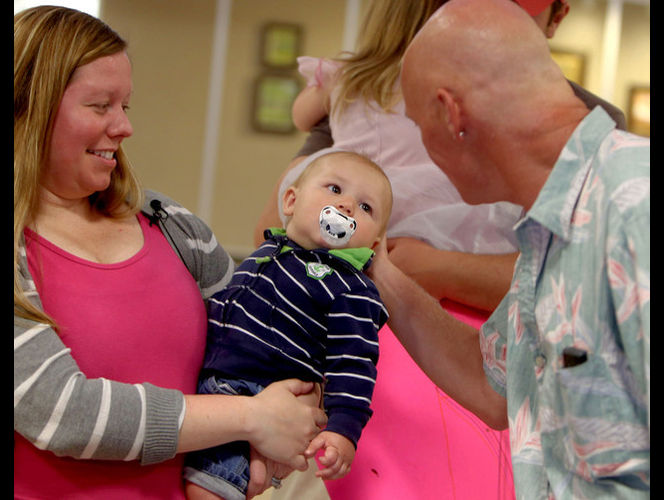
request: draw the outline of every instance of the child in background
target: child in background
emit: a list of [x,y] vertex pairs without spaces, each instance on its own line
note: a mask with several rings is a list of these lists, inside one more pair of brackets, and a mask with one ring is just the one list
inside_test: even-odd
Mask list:
[[[372,414],[370,404],[375,382],[378,353],[378,331],[387,320],[387,312],[374,285],[362,272],[369,264],[374,248],[383,238],[391,210],[392,198],[390,183],[380,168],[368,159],[351,152],[333,151],[308,161],[305,170],[285,192],[282,201],[282,210],[287,219],[285,229],[268,229],[265,243],[239,267],[229,285],[210,299],[208,339],[204,364],[199,379],[199,393],[254,394],[274,380],[294,377],[323,385],[323,403],[329,418],[327,428],[313,440],[306,453],[311,457],[322,448],[320,478],[331,479],[343,477],[349,470],[361,432]],[[236,442],[189,455],[185,469],[188,498],[204,498],[212,492],[228,500],[245,499],[249,473],[248,458],[249,448],[246,442]]]

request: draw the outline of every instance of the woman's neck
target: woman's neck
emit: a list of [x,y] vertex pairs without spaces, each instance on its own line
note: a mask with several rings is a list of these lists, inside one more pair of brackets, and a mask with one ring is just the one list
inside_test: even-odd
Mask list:
[[86,198],[71,200],[58,197],[49,192],[44,192],[40,200],[40,205],[36,215],[28,227],[55,245],[81,258],[100,263],[116,263],[131,257],[143,247],[143,235],[136,216],[118,218],[107,216],[97,211]]

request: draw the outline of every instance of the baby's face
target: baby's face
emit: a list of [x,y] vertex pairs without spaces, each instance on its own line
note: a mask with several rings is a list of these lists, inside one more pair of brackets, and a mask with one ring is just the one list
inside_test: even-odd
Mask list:
[[356,223],[355,231],[349,241],[341,247],[367,247],[372,248],[380,241],[389,215],[391,204],[391,194],[389,183],[382,173],[372,168],[363,161],[347,155],[332,155],[320,158],[314,168],[297,187],[289,187],[284,196],[284,214],[291,217],[286,229],[289,237],[305,248],[331,247],[329,240],[321,233],[320,222],[321,210],[325,207],[330,206],[339,211],[343,216],[353,218]]

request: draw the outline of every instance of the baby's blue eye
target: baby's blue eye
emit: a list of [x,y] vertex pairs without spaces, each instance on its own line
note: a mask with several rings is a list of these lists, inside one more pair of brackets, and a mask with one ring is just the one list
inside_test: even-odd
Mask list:
[[328,189],[334,193],[339,194],[341,193],[341,190],[339,186],[334,184],[332,184],[328,186]]
[[369,204],[365,203],[360,203],[360,208],[364,211],[370,213],[372,212],[372,208]]

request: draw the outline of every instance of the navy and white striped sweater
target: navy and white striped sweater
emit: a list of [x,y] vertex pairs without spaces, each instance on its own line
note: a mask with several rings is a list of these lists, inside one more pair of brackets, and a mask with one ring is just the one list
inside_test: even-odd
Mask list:
[[324,405],[328,415],[327,430],[339,433],[356,443],[371,414],[370,404],[375,382],[378,353],[378,331],[387,320],[388,314],[372,281],[361,271],[368,266],[373,253],[369,248],[334,250],[322,249],[306,250],[287,238],[283,230],[266,230],[266,242],[240,265],[228,286],[209,300],[209,324],[206,354],[201,377],[206,378],[213,374],[220,377],[250,380],[265,385],[277,380],[293,378],[324,383]]

